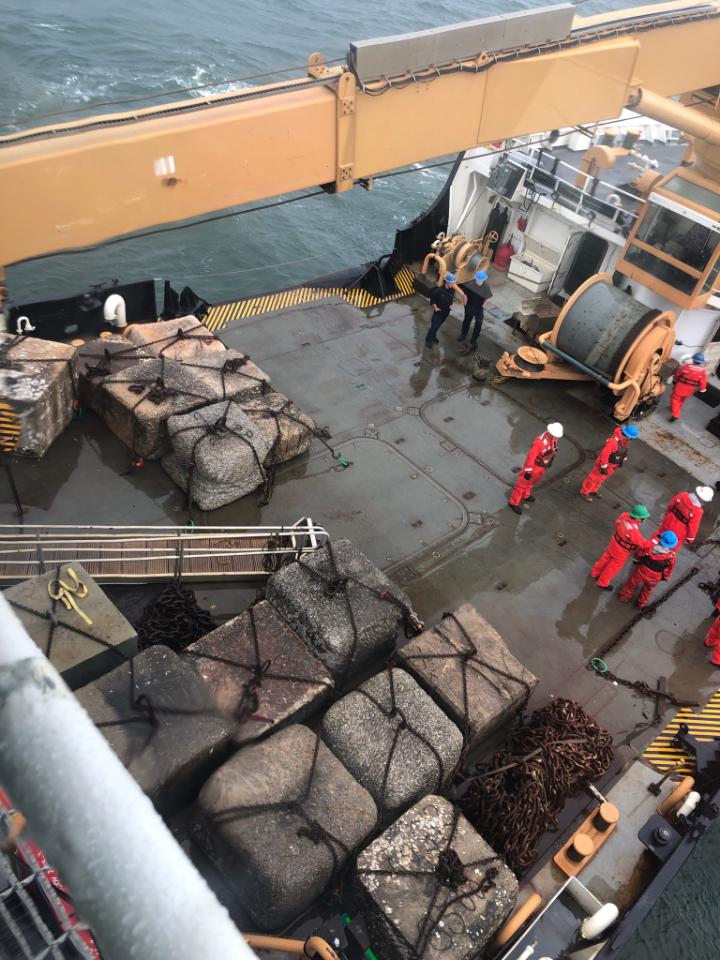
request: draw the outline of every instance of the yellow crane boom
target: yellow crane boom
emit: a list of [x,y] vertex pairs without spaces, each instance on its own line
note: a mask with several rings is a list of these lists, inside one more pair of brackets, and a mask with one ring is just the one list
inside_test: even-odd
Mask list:
[[0,232],[0,272],[4,266],[38,256],[88,246],[160,224],[171,223],[317,185],[341,191],[382,172],[503,139],[616,117],[639,86],[663,97],[710,87],[720,82],[720,1],[693,6],[680,1],[583,18],[575,15],[568,36],[531,47],[517,46],[362,83],[348,66],[327,66],[317,53],[309,59],[307,78],[34,129],[0,137],[0,192],[3,226]]

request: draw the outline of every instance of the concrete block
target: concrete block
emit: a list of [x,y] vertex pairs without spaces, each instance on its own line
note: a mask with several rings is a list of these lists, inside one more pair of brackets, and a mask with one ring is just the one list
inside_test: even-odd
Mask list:
[[247,403],[242,404],[243,410],[255,426],[256,430],[267,437],[272,445],[266,459],[268,465],[276,465],[287,461],[305,452],[310,448],[317,426],[314,420],[305,414],[288,398],[277,392],[273,392]]
[[199,354],[209,352],[225,352],[225,345],[216,337],[194,316],[190,315],[172,320],[130,325],[125,329],[125,336],[130,342],[141,346],[149,353],[155,356],[180,361],[191,361]]
[[155,359],[139,364],[105,378],[101,388],[92,395],[91,406],[110,428],[135,454],[149,460],[159,459],[168,449],[167,422],[170,416],[184,413],[217,400],[215,386],[200,377],[197,371],[173,360]]
[[393,648],[398,624],[402,616],[402,606],[411,611],[410,600],[371,561],[347,540],[336,540],[269,577],[265,596],[309,646],[311,652],[323,662],[337,680],[346,680],[361,668],[388,654]]
[[191,477],[193,501],[203,510],[212,510],[238,499],[259,487],[265,478],[264,462],[272,441],[270,435],[258,430],[235,401],[224,401],[209,405],[190,413],[170,417],[167,424],[172,452],[161,460],[163,468],[182,489],[187,490]]
[[261,743],[243,747],[209,779],[198,797],[199,816],[196,839],[259,928],[269,930],[281,927],[299,915],[319,896],[344,864],[351,851],[364,841],[376,825],[376,808],[370,795],[356,782],[320,739],[304,726],[294,725],[275,733]]
[[298,722],[307,718],[329,699],[333,686],[332,679],[321,663],[310,654],[302,640],[282,619],[270,604],[263,601],[214,630],[186,648],[183,655],[187,656],[210,688],[218,708],[234,719],[233,738],[237,744],[252,741],[290,720]]
[[463,739],[459,730],[410,676],[403,670],[391,669],[376,675],[335,703],[324,716],[321,727],[323,739],[359,783],[368,790],[376,802],[381,820],[389,821],[425,794],[440,791],[456,766],[462,751]]
[[17,454],[34,457],[42,457],[57,436],[65,429],[73,415],[74,386],[77,376],[77,351],[72,345],[35,338],[0,333],[0,401],[9,404],[18,417],[20,430],[14,450]]
[[[68,685],[74,689],[90,682],[116,667],[137,652],[136,631],[79,563],[51,567],[47,573],[16,584],[4,591],[5,597],[35,643],[61,674]],[[59,579],[71,587],[76,587],[68,568],[75,571],[77,578],[87,588],[87,596],[75,598],[78,608],[93,621],[89,624],[72,608],[68,609],[62,601],[52,599],[47,591],[51,581]],[[57,593],[58,584],[54,583],[53,592]]]
[[89,341],[78,349],[79,395],[83,405],[92,406],[94,393],[101,387],[106,377],[121,372],[146,360],[155,358],[140,346],[131,343],[121,335],[116,334]]
[[211,693],[190,662],[166,647],[158,645],[146,649],[132,660],[77,692],[77,698],[106,738],[121,761],[161,812],[167,814],[176,811],[193,797],[211,771],[224,760],[231,722],[217,711]]
[[250,401],[267,392],[270,387],[270,377],[252,362],[247,355],[235,350],[225,350],[221,352],[212,350],[197,353],[184,361],[184,366],[191,368],[209,384],[213,386],[216,400],[233,399],[239,401]]
[[356,910],[361,911],[374,951],[385,960],[426,960],[441,957],[445,960],[469,960],[479,955],[513,908],[518,890],[517,880],[504,862],[454,807],[441,796],[429,796],[420,801],[376,839],[359,855],[352,880],[351,895]]
[[514,715],[537,684],[537,678],[516,659],[495,629],[470,604],[465,604],[454,613],[445,617],[438,626],[427,630],[407,643],[399,652],[399,663],[413,675],[465,734],[472,748],[500,726],[509,717]]

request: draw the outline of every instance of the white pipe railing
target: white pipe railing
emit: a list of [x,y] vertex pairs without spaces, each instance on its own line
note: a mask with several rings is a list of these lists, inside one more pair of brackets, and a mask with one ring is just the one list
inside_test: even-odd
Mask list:
[[0,782],[26,818],[29,831],[68,886],[78,912],[91,929],[105,958],[112,960],[252,960],[255,955],[153,807],[58,674],[35,645],[0,594]]

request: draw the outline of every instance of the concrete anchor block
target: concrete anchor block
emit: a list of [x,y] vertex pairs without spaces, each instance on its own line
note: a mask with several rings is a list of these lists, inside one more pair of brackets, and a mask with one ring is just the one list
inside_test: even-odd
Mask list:
[[310,417],[305,414],[288,398],[277,392],[273,392],[257,399],[242,404],[243,410],[255,426],[256,430],[264,434],[272,443],[266,461],[275,465],[285,462],[306,452],[311,446],[317,425]]
[[517,880],[505,864],[458,810],[441,796],[428,796],[417,803],[360,854],[353,875],[350,890],[355,909],[362,912],[371,942],[378,955],[389,960],[428,960],[442,956],[444,960],[471,960],[479,955],[513,908],[518,890]]
[[129,325],[126,329],[124,335],[129,342],[143,347],[145,351],[157,357],[180,361],[191,361],[199,354],[210,352],[224,352],[226,348],[222,341],[213,335],[194,315],[164,321]]
[[77,349],[71,345],[30,337],[19,337],[9,334],[0,333],[0,400],[9,404],[19,417],[20,430],[14,449],[15,454],[38,458],[43,456],[52,443],[72,420],[77,372]]
[[370,834],[376,823],[376,807],[370,795],[356,782],[320,739],[304,726],[294,725],[275,733],[261,743],[244,746],[209,779],[199,795],[196,840],[260,929],[274,930],[294,919],[320,895],[351,853]]
[[82,404],[93,407],[93,397],[96,391],[100,389],[106,377],[123,371],[144,361],[155,359],[153,355],[148,352],[142,347],[130,342],[119,333],[90,341],[78,349],[79,395]]
[[300,722],[308,717],[329,699],[333,686],[332,678],[319,661],[311,655],[300,638],[282,619],[270,604],[264,601],[219,627],[185,649],[182,655],[188,657],[210,688],[217,708],[234,719],[233,740],[237,743],[249,742],[290,721]]
[[[33,640],[60,673],[71,690],[90,683],[137,653],[136,631],[78,562],[57,566],[49,565],[49,572],[16,584],[4,591],[5,597]],[[68,609],[62,601],[52,599],[48,591],[51,581],[61,580],[71,587],[75,585],[68,568],[73,569],[78,579],[87,589],[87,596],[76,598],[77,607],[93,622],[89,625],[74,608]],[[58,583],[53,583],[53,592],[58,593]]]
[[308,645],[312,653],[321,660],[337,680],[346,680],[363,667],[390,653],[394,645],[397,628],[405,610],[412,612],[409,598],[398,588],[362,553],[347,540],[337,540],[281,570],[268,579],[266,597]]
[[201,510],[212,510],[245,496],[263,483],[266,475],[263,464],[271,444],[270,436],[259,432],[235,401],[222,401],[183,415],[171,416],[167,425],[172,451],[162,459],[162,466],[175,482],[185,491],[192,482],[192,498]]
[[427,793],[440,791],[458,763],[463,745],[462,734],[412,678],[404,670],[392,669],[376,675],[335,703],[324,716],[321,728],[324,741],[352,774],[371,794],[376,802],[381,820],[387,822]]
[[453,613],[445,617],[438,626],[431,628],[409,641],[399,652],[398,660],[433,697],[466,735],[471,749],[517,712],[537,685],[538,679],[515,658],[495,629],[468,603]]
[[189,662],[165,646],[157,645],[147,649],[128,662],[91,684],[77,691],[77,698],[106,738],[120,759],[161,813],[168,814],[176,811],[193,797],[206,778],[225,758],[231,722],[217,711],[210,691]]

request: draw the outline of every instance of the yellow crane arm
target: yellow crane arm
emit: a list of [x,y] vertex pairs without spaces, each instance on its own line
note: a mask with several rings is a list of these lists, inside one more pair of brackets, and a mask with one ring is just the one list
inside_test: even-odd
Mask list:
[[637,85],[664,97],[720,84],[720,0],[691,7],[681,0],[586,18],[575,16],[567,38],[533,47],[516,47],[428,68],[410,74],[360,83],[352,69],[325,66],[320,55],[310,57],[307,78],[104,116],[0,136],[0,193],[3,225],[0,234],[0,267],[50,253],[88,246],[160,224],[171,223],[317,185],[345,191],[356,182],[388,170],[499,140],[618,116]]

